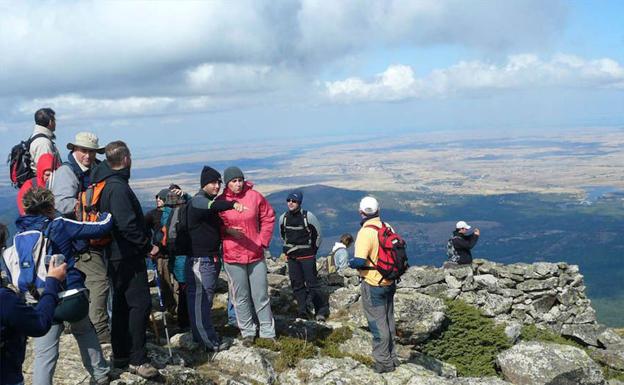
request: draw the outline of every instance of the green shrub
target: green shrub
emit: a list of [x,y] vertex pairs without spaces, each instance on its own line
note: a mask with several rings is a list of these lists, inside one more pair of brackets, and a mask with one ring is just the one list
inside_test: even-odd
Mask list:
[[314,357],[316,354],[316,348],[312,343],[297,338],[281,336],[275,344],[269,340],[258,339],[256,342],[256,346],[267,345],[270,350],[279,351],[279,355],[275,363],[274,368],[279,372],[295,367],[300,360]]
[[583,347],[574,341],[570,339],[564,337],[552,331],[547,329],[543,329],[531,324],[532,325],[524,325],[521,330],[520,340],[525,341],[532,341],[549,342],[564,345],[568,345],[583,349]]
[[448,321],[438,338],[430,340],[423,346],[423,352],[436,358],[454,365],[457,369],[458,375],[479,377],[497,375],[495,361],[497,354],[511,346],[504,332],[504,327],[495,324],[493,320],[483,315],[477,308],[459,300],[446,300]]

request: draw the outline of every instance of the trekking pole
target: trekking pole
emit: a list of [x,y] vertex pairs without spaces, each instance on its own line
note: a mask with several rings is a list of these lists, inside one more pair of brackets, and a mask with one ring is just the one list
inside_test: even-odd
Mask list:
[[156,286],[159,300],[160,308],[165,330],[167,345],[170,359],[171,361],[173,357],[172,352],[170,344],[170,339],[169,334],[164,307],[163,298],[161,292],[159,275],[156,266],[154,269],[155,274]]

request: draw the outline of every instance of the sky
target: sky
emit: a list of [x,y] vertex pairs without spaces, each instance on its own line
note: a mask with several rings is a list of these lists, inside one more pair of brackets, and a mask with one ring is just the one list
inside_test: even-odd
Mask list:
[[58,142],[67,143],[78,130],[96,132],[104,143],[122,138],[133,148],[152,149],[164,144],[223,143],[290,138],[301,141],[320,135],[353,136],[428,131],[452,131],[464,136],[475,130],[509,133],[540,132],[577,127],[624,127],[624,1],[571,1],[359,0],[324,1],[289,0],[145,2],[99,1],[0,1],[0,145],[6,148],[30,134],[36,109],[49,106],[56,111]]

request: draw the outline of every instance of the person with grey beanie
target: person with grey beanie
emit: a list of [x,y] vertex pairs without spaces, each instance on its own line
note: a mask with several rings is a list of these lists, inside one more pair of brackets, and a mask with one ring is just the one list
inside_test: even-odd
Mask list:
[[271,309],[268,291],[267,268],[264,251],[268,247],[271,240],[275,221],[275,212],[264,196],[253,189],[253,183],[246,181],[243,172],[237,167],[228,167],[224,173],[226,186],[222,195],[216,199],[228,202],[237,201],[243,204],[247,208],[244,212],[238,213],[231,211],[220,212],[225,231],[223,242],[223,258],[226,272],[229,279],[229,293],[233,303],[239,330],[240,329],[244,345],[249,346],[253,343],[259,328],[259,338],[275,339],[275,323]]

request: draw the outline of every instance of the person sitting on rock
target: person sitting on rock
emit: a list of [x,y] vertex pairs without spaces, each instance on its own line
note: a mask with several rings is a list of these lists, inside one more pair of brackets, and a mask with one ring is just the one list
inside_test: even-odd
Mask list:
[[480,235],[480,231],[477,227],[472,233],[471,228],[465,221],[460,221],[456,223],[456,228],[447,244],[447,249],[448,263],[461,265],[466,264],[471,264],[473,259],[472,257],[471,250],[476,244]]
[[372,344],[373,348],[372,354],[375,362],[373,368],[376,373],[383,373],[394,371],[396,366],[400,364],[396,354],[396,347],[394,341],[396,337],[394,314],[394,295],[396,291],[396,282],[384,279],[379,271],[374,267],[378,259],[379,241],[377,228],[381,226],[379,203],[374,197],[367,196],[360,201],[359,212],[362,218],[361,227],[356,238],[354,256],[349,258],[349,267],[357,269],[362,279],[361,290],[362,306],[367,319],[369,328],[373,336]]
[[337,271],[339,272],[348,266],[348,262],[349,254],[348,248],[353,244],[354,240],[352,234],[346,233],[340,237],[340,241],[335,243],[330,254],[328,264],[329,268],[329,272]]

